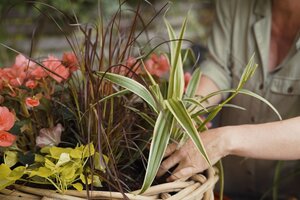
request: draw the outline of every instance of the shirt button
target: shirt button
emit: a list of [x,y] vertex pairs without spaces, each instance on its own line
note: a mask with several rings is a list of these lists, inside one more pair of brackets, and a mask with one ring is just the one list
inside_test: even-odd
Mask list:
[[259,90],[261,90],[265,87],[264,86],[262,82],[259,86]]
[[287,90],[288,93],[292,93],[293,91],[293,87],[291,85]]

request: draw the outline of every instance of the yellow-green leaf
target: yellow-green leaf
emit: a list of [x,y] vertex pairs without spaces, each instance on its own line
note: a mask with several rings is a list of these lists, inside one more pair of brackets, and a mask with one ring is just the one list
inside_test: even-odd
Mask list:
[[34,170],[30,172],[29,177],[38,176],[45,178],[47,178],[53,174],[53,171],[48,168],[44,167],[40,167],[36,170]]
[[[107,156],[103,154],[101,155],[97,152],[95,152],[94,159],[94,165],[95,169],[102,171],[105,171],[105,164],[107,164],[109,159]],[[106,163],[103,163],[104,162]]]
[[35,154],[35,162],[45,163],[43,162],[45,162],[45,160],[44,156],[43,156],[39,154]]
[[5,151],[4,154],[4,163],[10,167],[14,166],[18,161],[17,154],[17,152],[15,151]]
[[86,145],[83,150],[82,157],[83,155],[83,158],[89,157],[93,155],[94,155],[95,151],[93,143],[89,143],[91,144]]
[[64,164],[69,162],[71,159],[69,154],[67,153],[61,153],[60,157],[58,161],[59,162],[57,162],[55,167],[58,167]]
[[82,158],[82,154],[83,148],[79,147],[75,147],[77,148],[71,150],[70,153],[70,157],[75,158],[75,159],[78,158],[80,158],[78,159]]
[[15,181],[6,179],[0,179],[0,190],[1,190],[7,187],[8,186],[12,185]]
[[72,148],[65,148],[53,146],[53,147],[50,148],[50,154],[52,158],[59,159],[62,153],[65,153],[70,154],[70,153],[72,150]]
[[86,184],[86,180],[87,180],[87,184],[89,185],[93,182],[92,181],[91,177],[88,176],[87,178],[84,174],[80,174],[80,180],[85,184]]
[[26,170],[26,167],[22,166],[21,166],[14,168],[6,179],[10,180],[15,181],[21,178],[24,174]]
[[50,153],[50,149],[53,147],[50,146],[46,146],[42,148],[41,148],[40,152],[46,154]]
[[51,170],[55,170],[55,164],[51,161],[49,159],[45,158],[45,167],[46,167]]
[[80,191],[84,190],[83,189],[83,185],[80,183],[75,183],[71,185],[77,190]]
[[1,164],[0,167],[0,180],[3,179],[4,179],[9,176],[9,175],[11,172],[11,170],[9,166],[5,164]]
[[71,182],[75,180],[76,176],[76,172],[77,168],[74,164],[70,163],[60,168],[61,176],[61,177],[63,180]]
[[94,175],[93,178],[93,185],[97,187],[102,187],[102,184],[100,179],[99,176]]

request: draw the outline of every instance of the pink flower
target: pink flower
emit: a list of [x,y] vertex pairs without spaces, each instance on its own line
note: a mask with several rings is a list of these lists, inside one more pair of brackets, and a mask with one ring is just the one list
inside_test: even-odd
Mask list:
[[136,58],[132,57],[129,57],[126,61],[124,65],[121,65],[118,67],[113,68],[113,73],[119,74],[125,76],[131,77],[135,74],[139,74],[141,73],[140,62],[138,62]]
[[184,80],[185,86],[184,84],[184,89],[185,91],[190,81],[192,76],[191,73],[187,72],[185,72],[184,75]]
[[29,76],[26,78],[30,78],[38,80],[42,78],[47,76],[46,70],[40,66],[39,66],[35,63],[26,58],[24,55],[20,54],[16,57],[14,66],[18,66],[20,68],[24,69],[26,73]]
[[126,66],[129,68],[134,72],[138,74],[142,73],[141,72],[140,63],[136,60],[137,59],[133,57],[129,57],[126,62]]
[[45,69],[40,66],[36,66],[32,68],[31,67],[30,73],[30,77],[36,80],[40,80],[42,78],[47,77],[48,73],[47,75],[46,69]]
[[[56,57],[52,56],[48,56],[48,59],[44,60],[43,62],[44,66],[50,70],[50,72],[47,72],[50,76],[58,82],[60,83],[62,80],[66,80],[69,76],[70,74],[69,69],[62,65],[61,61],[59,61]],[[53,72],[55,73],[52,73]],[[59,75],[56,75],[57,74]]]
[[149,59],[145,62],[145,66],[149,73],[156,76],[161,77],[166,73],[169,71],[170,66],[167,57],[162,54],[159,56],[155,54],[152,54],[150,59]]
[[27,97],[25,101],[26,105],[29,107],[35,107],[39,105],[40,103],[39,98],[38,98],[34,96],[32,97]]
[[63,55],[62,60],[63,64],[68,68],[69,68],[69,69],[71,73],[77,70],[78,68],[79,63],[78,62],[76,55],[72,52],[65,52]]
[[34,80],[28,80],[25,84],[25,86],[31,89],[33,89],[37,86],[37,82]]
[[40,130],[39,135],[36,139],[36,145],[42,148],[42,147],[47,146],[54,146],[58,145],[61,141],[61,134],[64,129],[61,124],[57,124],[55,127],[49,128],[44,128]]
[[5,131],[1,130],[0,133],[0,146],[3,147],[8,147],[12,145],[16,140],[17,138],[16,136],[9,133]]
[[2,74],[3,72],[3,76],[2,79],[3,79],[12,86],[14,87],[18,87],[22,85],[26,77],[25,69],[23,67],[19,67],[16,65],[13,66],[9,68],[4,68]]
[[0,131],[6,131],[10,130],[13,126],[15,122],[15,115],[11,112],[9,111],[7,107],[0,107]]
[[15,64],[13,64],[19,67],[26,68],[28,68],[26,69],[34,67],[36,64],[25,57],[24,55],[20,54],[17,56],[16,56],[15,60]]

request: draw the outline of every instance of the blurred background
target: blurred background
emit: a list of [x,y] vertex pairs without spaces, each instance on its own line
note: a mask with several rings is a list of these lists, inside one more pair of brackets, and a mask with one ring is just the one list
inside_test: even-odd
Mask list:
[[[0,42],[6,46],[0,45],[0,66],[10,65],[17,53],[9,49],[11,48],[22,53],[35,57],[41,55],[46,56],[52,54],[60,55],[62,52],[71,50],[66,37],[77,32],[76,24],[80,23],[81,25],[90,24],[97,26],[100,18],[109,22],[118,9],[121,1],[117,0],[45,0],[35,1],[13,0],[0,0],[0,7],[1,12],[0,21]],[[167,30],[162,19],[164,14],[175,30],[179,30],[185,17],[188,16],[188,24],[185,38],[190,41],[185,43],[185,47],[192,47],[195,51],[201,53],[200,61],[205,58],[206,48],[206,41],[210,31],[212,21],[214,16],[213,0],[187,0],[183,1],[175,0],[171,1],[155,0],[127,0],[122,6],[122,18],[121,27],[131,26],[131,17],[134,10],[140,5],[141,17],[146,24],[155,16],[153,20],[147,29],[147,36],[140,36],[144,43],[151,41],[152,48],[167,39]],[[161,8],[163,10],[157,14]]]

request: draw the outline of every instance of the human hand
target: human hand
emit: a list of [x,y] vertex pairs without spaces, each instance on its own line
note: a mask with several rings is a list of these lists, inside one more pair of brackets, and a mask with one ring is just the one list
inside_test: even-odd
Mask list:
[[[166,159],[163,161],[157,174],[157,176],[161,176],[178,164],[178,165],[172,173],[172,175],[167,178],[167,181],[172,181],[183,178],[191,176],[195,174],[203,171],[209,168],[209,164],[205,160],[204,158],[198,150],[190,138],[183,146],[177,149],[177,144],[173,143],[168,146],[165,155]],[[212,129],[200,134],[203,144],[206,150],[208,156],[212,165],[213,165],[228,153],[225,150],[224,140],[222,138],[222,128],[218,128],[216,129]]]

